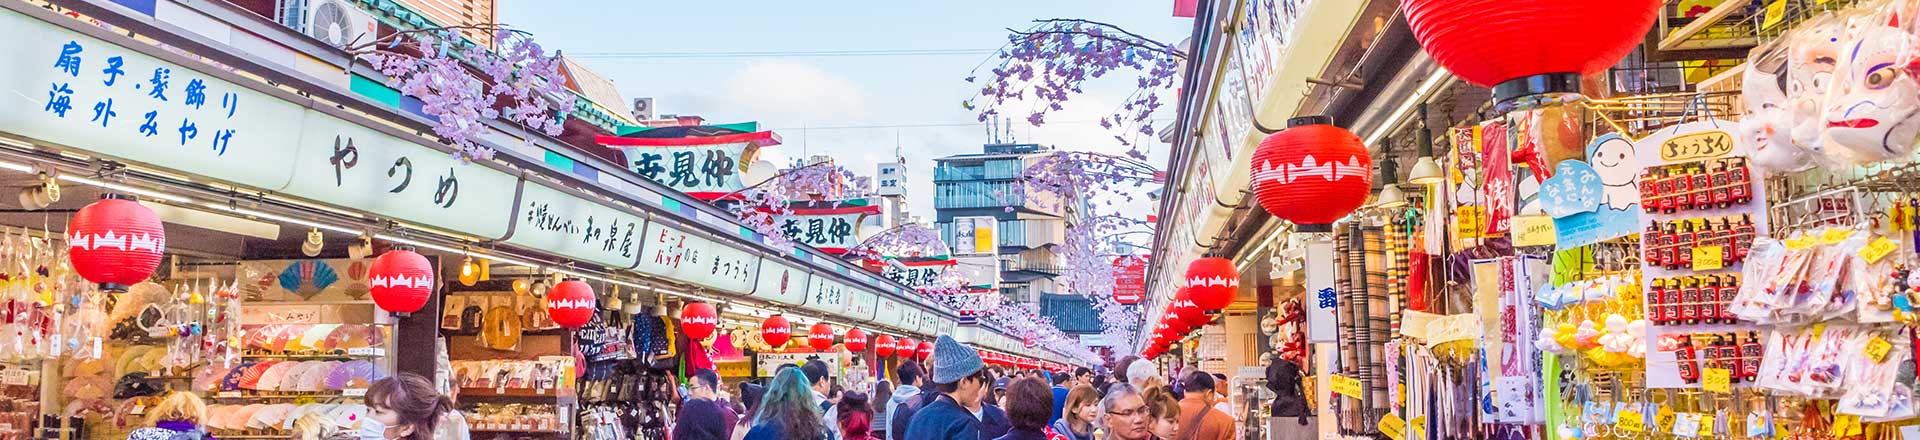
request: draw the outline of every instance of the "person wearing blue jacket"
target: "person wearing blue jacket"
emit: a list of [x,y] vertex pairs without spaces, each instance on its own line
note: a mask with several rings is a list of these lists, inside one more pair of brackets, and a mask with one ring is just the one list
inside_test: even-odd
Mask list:
[[978,440],[982,438],[980,424],[983,400],[987,393],[990,380],[984,370],[984,364],[975,350],[966,347],[950,337],[942,335],[937,340],[932,358],[932,379],[935,391],[939,393],[931,403],[913,413],[903,438],[917,440]]

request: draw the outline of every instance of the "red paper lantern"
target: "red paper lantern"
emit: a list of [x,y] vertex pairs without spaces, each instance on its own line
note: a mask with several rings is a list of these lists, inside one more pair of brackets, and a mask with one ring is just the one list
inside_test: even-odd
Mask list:
[[565,328],[576,329],[588,323],[597,311],[597,300],[591,287],[582,281],[569,279],[556,284],[549,289],[546,295],[547,310],[553,322]]
[[1499,101],[1525,95],[1527,90],[1545,91],[1529,85],[1573,85],[1572,91],[1578,91],[1578,75],[1605,72],[1644,40],[1663,2],[1656,0],[1579,1],[1551,0],[1402,0],[1403,10],[1414,37],[1435,61],[1455,75],[1477,85],[1494,88]]
[[765,319],[761,325],[762,339],[769,345],[775,348],[779,348],[784,346],[790,341],[792,328],[790,322],[781,315],[776,314]]
[[408,249],[395,249],[382,254],[373,261],[368,269],[369,293],[379,308],[394,313],[412,313],[421,309],[430,299],[434,283],[434,272],[427,258]]
[[910,338],[902,337],[896,340],[895,350],[895,354],[902,357],[910,358],[915,356],[915,352],[918,347],[918,343]]
[[158,268],[166,247],[166,238],[162,222],[154,212],[127,196],[107,193],[102,199],[88,205],[73,214],[66,229],[70,261],[75,271],[85,279],[100,284],[100,289],[109,292],[125,292],[129,286],[146,280]]
[[849,329],[843,337],[843,344],[848,351],[856,353],[863,352],[867,347],[867,338],[864,332],[858,329]]
[[1039,367],[1038,360],[1023,358],[1018,361],[1018,367],[1025,369],[1034,369]]
[[704,302],[691,302],[685,304],[680,312],[680,319],[683,333],[690,339],[699,340],[712,335],[718,323],[717,313],[713,306]]
[[873,341],[875,355],[879,357],[884,357],[892,355],[895,350],[895,340],[889,335],[882,334],[875,337]]
[[927,342],[920,342],[915,353],[916,357],[921,360],[925,360],[933,354],[934,348],[934,344]]
[[1189,291],[1179,296],[1169,308],[1175,317],[1187,328],[1200,328],[1211,322],[1211,317],[1191,299],[1191,293]]
[[1344,129],[1330,125],[1331,119],[1324,116],[1290,118],[1288,128],[1266,137],[1253,153],[1251,185],[1262,207],[1274,216],[1293,222],[1301,232],[1331,232],[1331,224],[1364,204],[1371,190],[1373,165],[1365,147],[1357,136]]
[[834,341],[834,337],[832,328],[829,324],[823,323],[816,323],[810,329],[808,340],[809,346],[816,350],[826,350],[831,348]]
[[1195,304],[1204,310],[1221,310],[1231,304],[1238,291],[1238,272],[1230,260],[1217,257],[1205,257],[1193,261],[1185,273],[1188,294]]

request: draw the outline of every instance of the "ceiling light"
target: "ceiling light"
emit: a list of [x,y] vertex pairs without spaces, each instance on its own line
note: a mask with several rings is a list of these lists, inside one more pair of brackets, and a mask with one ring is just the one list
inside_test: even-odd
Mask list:
[[1444,180],[1444,175],[1441,169],[1437,164],[1434,158],[1430,156],[1422,156],[1416,162],[1410,171],[1407,182],[1422,185],[1439,183]]
[[308,233],[305,240],[302,245],[301,249],[302,253],[308,257],[316,257],[320,254],[324,247],[324,237],[322,232],[317,228],[312,228]]
[[1389,184],[1384,187],[1380,193],[1374,206],[1378,208],[1395,208],[1407,205],[1408,203],[1403,193],[1396,184]]
[[465,286],[471,287],[479,280],[479,270],[472,257],[467,255],[464,259],[460,267],[460,272],[458,278],[459,282]]
[[18,196],[21,207],[26,210],[36,210],[43,209],[60,200],[61,194],[61,189],[57,182],[44,173],[40,173],[38,184],[22,188]]

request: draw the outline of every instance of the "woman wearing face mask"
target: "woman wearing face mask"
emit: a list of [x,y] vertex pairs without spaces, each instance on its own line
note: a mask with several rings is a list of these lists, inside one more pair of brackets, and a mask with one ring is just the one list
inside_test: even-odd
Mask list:
[[1092,386],[1082,385],[1071,390],[1066,397],[1063,409],[1066,413],[1059,419],[1053,422],[1049,427],[1052,431],[1068,440],[1093,440],[1096,421],[1100,413],[1098,406],[1100,399],[1098,392]]
[[389,440],[465,440],[469,438],[463,418],[454,410],[452,401],[447,397],[439,394],[428,379],[410,372],[400,374],[376,381],[369,387],[365,399],[369,412],[369,418],[381,431],[378,438]]

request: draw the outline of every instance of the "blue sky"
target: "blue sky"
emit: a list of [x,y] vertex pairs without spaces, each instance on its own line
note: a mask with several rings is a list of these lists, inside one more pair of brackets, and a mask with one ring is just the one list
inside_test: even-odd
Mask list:
[[[603,56],[612,53],[779,52],[897,50],[994,50],[1004,44],[1008,27],[1024,29],[1036,18],[1080,18],[1108,22],[1167,43],[1177,43],[1191,32],[1192,20],[1171,16],[1172,0],[1107,2],[1098,0],[867,1],[626,2],[595,0],[564,2],[502,1],[497,20],[532,33],[546,48],[563,50],[614,81],[628,99],[653,96],[659,113],[696,114],[718,123],[756,121],[778,132],[787,142],[776,149],[786,157],[828,154],[856,173],[872,174],[875,162],[892,159],[897,144],[917,178],[908,182],[913,213],[932,218],[930,158],[977,151],[988,136],[984,125],[973,125],[976,115],[960,106],[977,88],[963,79],[991,53],[871,56],[746,56],[719,58],[644,58]],[[1134,74],[1126,72],[1090,83],[1089,92],[1037,129],[1017,121],[1013,134],[1020,141],[1055,145],[1069,150],[1125,151],[1095,122],[1131,92]],[[946,124],[934,127],[836,128],[831,127]],[[1152,146],[1155,163],[1164,163],[1165,146]]]

